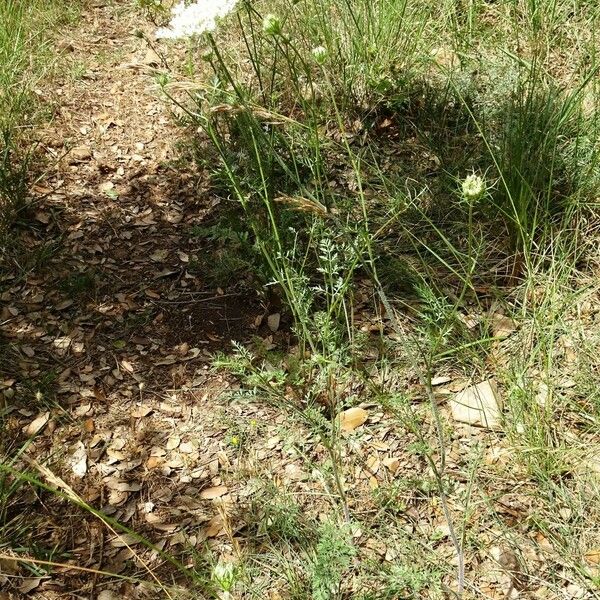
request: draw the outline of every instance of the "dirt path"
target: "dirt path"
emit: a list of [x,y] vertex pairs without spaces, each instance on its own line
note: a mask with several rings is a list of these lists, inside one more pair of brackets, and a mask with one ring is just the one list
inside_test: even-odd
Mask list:
[[[7,430],[20,443],[35,434],[25,456],[41,462],[47,461],[51,471],[36,475],[64,491],[71,487],[79,497],[157,544],[158,548],[175,552],[224,535],[223,522],[211,498],[231,501],[233,490],[226,474],[236,461],[237,447],[229,439],[251,419],[262,420],[265,413],[250,408],[234,428],[228,427],[226,391],[231,385],[207,367],[212,352],[231,348],[231,340],[248,338],[262,307],[238,289],[221,289],[207,282],[203,245],[189,232],[208,218],[212,208],[202,178],[177,164],[176,142],[179,134],[166,107],[153,87],[153,73],[160,65],[144,41],[134,35],[141,19],[116,3],[95,3],[86,8],[75,30],[66,33],[58,43],[67,70],[45,94],[49,101],[58,103],[54,119],[42,135],[42,146],[54,168],[34,190],[39,199],[33,226],[18,234],[27,251],[25,263],[7,277],[11,287],[3,294],[2,329],[8,344],[11,376],[0,378],[5,395],[12,398]],[[36,526],[26,536],[34,539],[46,559],[113,573],[142,573],[141,579],[153,581],[140,563],[141,546],[132,537],[124,540],[87,513],[52,495],[25,494],[14,499],[13,511],[39,514],[27,523]],[[56,575],[19,579],[13,589],[45,597],[95,597],[104,587],[97,577],[61,569]],[[135,585],[108,586],[122,597],[134,597]],[[145,559],[160,578],[162,561],[155,552]]]

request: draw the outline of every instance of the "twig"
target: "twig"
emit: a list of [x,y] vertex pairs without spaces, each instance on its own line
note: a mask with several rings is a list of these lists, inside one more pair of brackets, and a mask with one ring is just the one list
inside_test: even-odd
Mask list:
[[79,571],[121,579],[133,582],[137,580],[128,576],[92,568],[79,566],[66,563],[29,558],[21,556],[16,556],[8,554],[0,553],[0,560],[20,562],[37,565],[42,565]]
[[165,305],[196,304],[218,300],[223,298],[236,297],[242,296],[244,294],[236,293],[228,293],[230,294],[225,294],[213,296],[206,298],[191,300],[173,301],[169,301],[157,300],[153,302],[154,304]]

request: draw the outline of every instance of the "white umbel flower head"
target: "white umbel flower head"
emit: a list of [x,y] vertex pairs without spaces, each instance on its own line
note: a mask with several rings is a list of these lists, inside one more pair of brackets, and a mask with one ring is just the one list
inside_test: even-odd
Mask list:
[[267,14],[263,20],[263,33],[267,35],[274,36],[280,35],[282,31],[282,27],[280,19],[276,15],[272,14]]
[[169,39],[173,39],[189,37],[193,35],[215,31],[218,19],[222,18],[231,12],[234,8],[237,0],[197,0],[191,4],[187,4],[182,0],[172,10],[172,19],[167,27],[159,28],[156,33],[156,38]]
[[323,46],[318,46],[312,49],[312,54],[314,59],[319,65],[323,65],[326,59],[328,54],[327,49]]
[[475,174],[470,174],[462,181],[462,193],[465,200],[470,201],[476,201],[482,197],[486,190],[486,184],[484,179],[480,176]]

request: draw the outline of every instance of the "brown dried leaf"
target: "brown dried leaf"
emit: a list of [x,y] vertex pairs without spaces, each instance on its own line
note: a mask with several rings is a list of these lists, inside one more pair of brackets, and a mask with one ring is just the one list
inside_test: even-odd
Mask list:
[[223,519],[221,515],[217,515],[208,521],[207,525],[204,531],[205,536],[208,538],[216,537],[223,532],[224,532]]
[[217,486],[204,489],[200,494],[200,498],[206,500],[210,500],[218,498],[224,495],[228,492],[228,488],[222,484],[221,486]]
[[588,563],[594,565],[599,565],[600,563],[600,548],[594,548],[585,553],[585,558]]
[[145,404],[135,408],[131,413],[133,417],[137,418],[141,418],[145,417],[153,411],[153,407]]
[[134,372],[134,368],[132,364],[128,361],[126,360],[122,360],[121,362],[121,366],[123,369],[124,370],[130,373],[132,373]]
[[175,435],[176,436],[171,436],[167,441],[166,446],[166,450],[173,450],[177,448],[180,444],[181,440],[180,437]]
[[35,213],[35,219],[41,223],[46,225],[50,223],[51,218],[49,214],[41,211],[39,211]]
[[389,469],[392,474],[394,474],[397,472],[400,463],[398,458],[384,458],[382,462],[383,462],[384,466]]
[[150,457],[149,457],[146,463],[146,468],[150,469],[154,469],[161,465],[164,461],[164,459],[160,457],[152,456]]
[[64,310],[72,305],[74,301],[71,299],[66,299],[55,306],[55,310],[60,311]]
[[353,407],[342,412],[340,416],[340,427],[343,432],[351,432],[365,423],[368,418],[369,414],[365,409],[358,407]]
[[42,578],[25,578],[17,589],[23,594],[27,594],[32,591],[40,585]]
[[498,313],[492,314],[491,322],[492,334],[499,339],[505,339],[516,331],[517,326],[514,320],[509,317]]
[[51,414],[47,412],[40,415],[35,419],[27,426],[23,430],[25,434],[29,436],[33,436],[40,432],[44,428],[48,422]]
[[76,445],[76,448],[71,457],[69,462],[72,470],[75,476],[79,478],[83,478],[87,472],[87,454],[85,446],[80,440]]
[[24,354],[29,358],[33,358],[35,356],[35,352],[34,350],[31,346],[25,345],[20,347],[22,348],[21,349]]

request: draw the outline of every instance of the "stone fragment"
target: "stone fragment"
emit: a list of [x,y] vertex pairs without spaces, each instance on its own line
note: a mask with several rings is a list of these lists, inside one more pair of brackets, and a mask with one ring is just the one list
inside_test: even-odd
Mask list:
[[486,380],[476,385],[470,386],[455,395],[450,404],[452,415],[456,421],[485,427],[489,429],[497,429],[500,424],[502,406],[502,402],[497,390],[493,382]]

